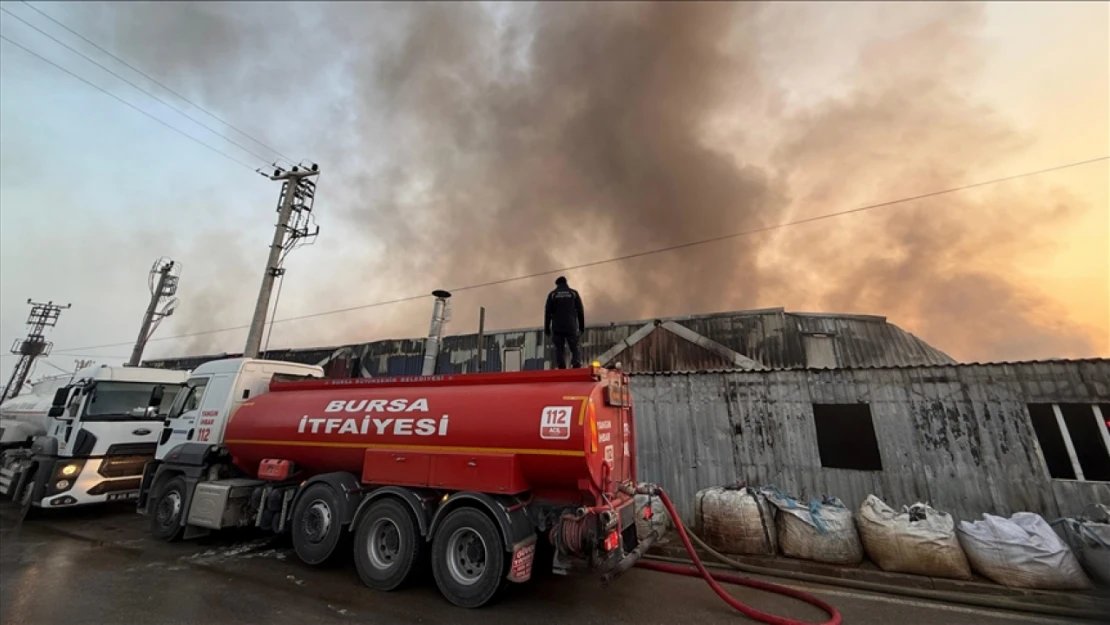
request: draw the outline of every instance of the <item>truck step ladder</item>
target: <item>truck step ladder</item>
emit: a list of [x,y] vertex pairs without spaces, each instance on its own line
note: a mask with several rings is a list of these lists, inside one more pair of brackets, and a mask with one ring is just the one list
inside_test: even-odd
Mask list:
[[0,495],[8,496],[11,488],[18,480],[18,473],[14,468],[8,467],[0,467]]

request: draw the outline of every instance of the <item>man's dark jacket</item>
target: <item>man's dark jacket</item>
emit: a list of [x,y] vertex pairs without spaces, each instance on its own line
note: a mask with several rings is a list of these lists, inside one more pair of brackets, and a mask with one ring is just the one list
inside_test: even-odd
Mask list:
[[560,285],[550,292],[546,300],[544,329],[546,333],[552,333],[575,336],[584,330],[584,308],[578,292],[568,286]]

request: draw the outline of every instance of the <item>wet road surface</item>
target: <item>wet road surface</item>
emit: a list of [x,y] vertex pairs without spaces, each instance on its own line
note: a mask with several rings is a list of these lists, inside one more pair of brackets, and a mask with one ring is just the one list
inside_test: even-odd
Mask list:
[[[751,623],[722,602],[701,580],[636,570],[630,572],[606,590],[589,577],[565,578],[545,576],[511,589],[498,603],[478,611],[456,609],[441,598],[431,582],[396,593],[377,593],[362,586],[350,560],[324,570],[301,564],[289,547],[257,535],[212,538],[167,545],[146,538],[147,520],[127,508],[40,517],[16,524],[10,506],[0,507],[0,621],[3,625],[237,623],[374,623],[383,625],[444,622],[466,625],[516,625],[576,622],[582,625],[677,625],[694,622],[703,625]],[[981,625],[1081,622],[927,602],[796,583],[838,607],[848,624]],[[796,601],[748,589],[729,587],[734,596],[758,609],[815,623],[825,620],[823,612]]]

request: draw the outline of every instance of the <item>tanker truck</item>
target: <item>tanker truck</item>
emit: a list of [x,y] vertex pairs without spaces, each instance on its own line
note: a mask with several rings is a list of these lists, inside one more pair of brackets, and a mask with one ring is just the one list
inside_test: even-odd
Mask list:
[[187,376],[187,372],[146,368],[103,366],[84,368],[71,375],[47,379],[33,386],[31,395],[18,396],[0,405],[0,439],[5,447],[0,452],[0,495],[18,501],[24,509],[71,507],[137,497],[143,468],[153,458],[162,420]]
[[152,535],[170,542],[224,529],[253,527],[290,537],[296,556],[307,565],[319,565],[351,549],[362,583],[377,591],[395,591],[429,569],[442,596],[458,607],[475,608],[488,604],[507,584],[529,581],[537,558],[556,575],[591,569],[608,581],[633,566],[655,538],[637,541],[634,500],[636,479],[634,422],[627,374],[597,366],[572,370],[324,380],[321,367],[250,359],[227,359],[198,365],[171,408],[155,457],[144,472],[137,509],[150,518]]

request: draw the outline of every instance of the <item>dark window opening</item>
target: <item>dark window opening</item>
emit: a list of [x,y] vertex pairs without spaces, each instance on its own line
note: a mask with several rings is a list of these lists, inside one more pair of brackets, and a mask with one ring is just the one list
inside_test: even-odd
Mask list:
[[821,463],[823,468],[835,468],[868,471],[882,471],[881,458],[869,406],[865,404],[814,404],[813,409]]
[[1033,427],[1051,478],[1058,479],[1076,479],[1066,447],[1051,404],[1029,404],[1028,407]]
[[1059,406],[1085,479],[1089,481],[1110,481],[1110,455],[1100,428],[1105,426],[1097,421],[1091,404],[1060,404]]

